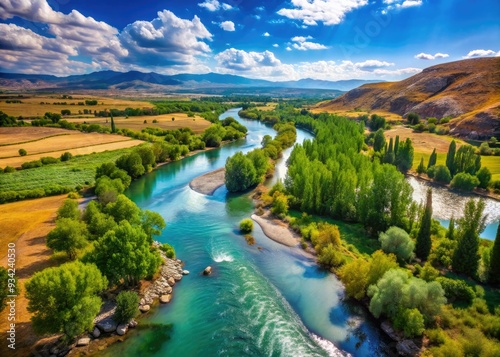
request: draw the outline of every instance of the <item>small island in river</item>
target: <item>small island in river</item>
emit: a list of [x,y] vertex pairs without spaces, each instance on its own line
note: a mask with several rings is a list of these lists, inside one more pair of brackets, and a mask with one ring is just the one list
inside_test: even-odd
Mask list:
[[215,170],[208,173],[195,178],[189,183],[189,187],[193,190],[199,193],[207,195],[212,195],[220,186],[224,185],[225,173],[225,168],[222,168]]

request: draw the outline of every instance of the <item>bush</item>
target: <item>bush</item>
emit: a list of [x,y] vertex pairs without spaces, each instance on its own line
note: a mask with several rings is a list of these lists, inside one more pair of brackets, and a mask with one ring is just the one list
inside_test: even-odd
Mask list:
[[114,319],[120,324],[127,323],[133,318],[137,315],[138,311],[139,297],[136,292],[132,291],[123,291],[118,294],[116,301],[117,305]]
[[23,170],[26,169],[36,168],[39,167],[43,166],[42,162],[39,160],[33,160],[35,161],[31,161],[23,163],[21,166]]
[[490,147],[488,143],[489,142],[484,142],[480,145],[479,150],[480,155],[487,155],[485,156],[491,155],[493,154],[493,150]]
[[435,133],[436,131],[436,125],[432,123],[428,124],[428,129],[429,133]]
[[487,188],[491,180],[492,175],[490,171],[487,167],[483,167],[479,169],[479,170],[476,174],[477,179],[479,180],[479,184],[478,186],[485,189]]
[[420,119],[420,116],[418,114],[411,112],[413,113],[409,113],[407,117],[408,121],[411,125],[415,125],[419,123]]
[[454,188],[466,191],[471,191],[480,184],[479,180],[477,177],[464,172],[460,172],[454,176],[450,184],[452,188]]
[[250,219],[243,219],[240,223],[240,231],[244,233],[250,233],[253,229],[253,221]]
[[39,160],[41,161],[43,165],[55,164],[56,163],[60,161],[56,158],[50,157],[43,157]]
[[[4,173],[11,173],[16,171],[16,169],[14,167],[10,166],[6,166],[3,170]],[[499,182],[500,184],[500,181]]]
[[70,152],[66,152],[61,155],[60,160],[64,162],[65,161],[69,161],[73,156]]
[[167,257],[172,259],[175,258],[175,251],[173,247],[169,244],[167,243],[165,243],[161,245],[160,248],[165,254]]
[[451,175],[449,170],[446,166],[442,165],[436,165],[434,171],[434,180],[439,181],[437,182],[449,183],[451,180]]
[[326,247],[322,248],[320,252],[318,252],[318,262],[322,265],[329,267],[339,267],[345,264],[346,261],[344,257],[341,253],[337,248],[339,248],[330,243]]
[[[500,193],[500,180],[490,181],[489,187],[496,193]],[[4,172],[7,172],[7,166],[4,170]]]
[[380,233],[379,238],[383,251],[388,254],[391,253],[395,254],[399,261],[403,262],[407,261],[412,258],[415,245],[413,241],[409,236],[407,232],[400,228],[392,226],[384,233]]
[[460,280],[455,280],[443,277],[440,277],[435,280],[440,283],[445,292],[445,296],[449,302],[461,301],[470,304],[474,299],[476,295],[471,287],[467,285],[464,281]]
[[19,151],[18,151],[20,156],[25,156],[27,155],[27,151],[24,149],[19,149]]
[[417,308],[413,308],[411,309],[401,309],[396,316],[394,323],[395,327],[400,330],[404,332],[405,337],[411,338],[421,336],[424,330],[424,317]]

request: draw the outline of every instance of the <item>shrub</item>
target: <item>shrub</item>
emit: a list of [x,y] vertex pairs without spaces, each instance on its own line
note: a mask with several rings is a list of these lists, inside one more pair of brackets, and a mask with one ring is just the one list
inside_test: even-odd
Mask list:
[[490,171],[487,167],[483,167],[479,169],[479,170],[476,174],[476,176],[479,181],[479,187],[486,189],[488,186],[491,180],[492,175]]
[[[4,173],[11,173],[16,171],[16,169],[14,167],[10,166],[6,166],[3,170]],[[500,181],[499,182],[500,184]]]
[[436,125],[432,123],[428,124],[428,129],[429,133],[435,133],[436,131]]
[[[489,187],[496,193],[500,193],[500,180],[490,181]],[[4,172],[7,172],[7,166],[4,170]]]
[[165,254],[167,257],[172,259],[175,258],[175,251],[173,247],[169,244],[167,243],[165,243],[161,245],[160,248]]
[[424,330],[424,318],[418,309],[414,308],[410,309],[401,309],[396,316],[394,323],[396,328],[403,331],[406,337],[411,338],[421,336]]
[[454,176],[450,184],[452,188],[454,188],[466,191],[472,191],[475,187],[479,185],[479,180],[477,177],[464,172],[460,172]]
[[123,291],[118,294],[116,301],[117,305],[114,319],[115,318],[116,322],[121,323],[128,323],[131,319],[137,315],[138,311],[139,297],[136,292],[132,291]]
[[248,219],[243,219],[240,223],[240,231],[244,233],[250,233],[253,229],[253,222],[252,220],[247,218]]
[[43,165],[55,164],[56,163],[60,161],[56,158],[50,157],[43,157],[39,160],[41,161]]
[[379,240],[381,243],[382,250],[386,253],[394,253],[400,262],[405,262],[412,258],[415,245],[413,241],[409,236],[407,232],[400,228],[392,226],[384,234],[383,232],[379,234]]
[[488,143],[489,142],[484,142],[480,145],[479,150],[480,155],[492,155],[493,152]]
[[19,149],[19,151],[18,151],[20,156],[25,156],[27,155],[27,151],[24,149]]
[[429,124],[437,124],[438,122],[437,118],[433,117],[431,117],[427,118],[428,125]]
[[435,280],[440,283],[445,292],[445,296],[449,302],[461,301],[470,304],[474,299],[476,295],[471,287],[467,285],[464,281],[460,280],[455,280],[443,277],[440,277]]
[[61,155],[60,160],[64,162],[65,161],[69,161],[73,156],[70,152],[66,152]]
[[35,161],[31,161],[23,163],[21,166],[23,170],[26,169],[36,168],[39,167],[43,166],[42,162],[39,160],[33,160]]
[[343,265],[346,261],[344,257],[341,253],[337,248],[339,248],[329,243],[326,247],[322,248],[318,255],[318,262],[323,265],[330,267],[339,267]]
[[434,180],[439,181],[437,182],[449,183],[451,180],[451,175],[449,170],[446,166],[442,165],[437,165],[436,167],[435,165],[434,176]]
[[418,114],[411,112],[413,113],[409,113],[407,117],[408,121],[411,125],[415,125],[419,123],[420,119],[420,116]]

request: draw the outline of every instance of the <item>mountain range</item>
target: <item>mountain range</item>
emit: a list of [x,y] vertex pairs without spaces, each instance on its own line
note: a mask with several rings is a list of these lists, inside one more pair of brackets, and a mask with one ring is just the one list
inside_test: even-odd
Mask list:
[[48,89],[75,90],[93,90],[100,89],[157,91],[172,92],[193,89],[199,92],[203,89],[226,88],[282,88],[305,89],[316,89],[342,91],[347,91],[366,83],[378,82],[373,80],[364,80],[356,79],[350,80],[330,81],[310,79],[304,79],[293,81],[276,82],[249,78],[235,75],[214,73],[200,74],[187,74],[165,75],[152,72],[144,73],[136,71],[118,72],[108,70],[79,75],[73,75],[65,77],[59,77],[51,75],[0,73],[0,88],[10,90],[44,90]]
[[389,82],[365,84],[344,94],[337,98],[319,105],[317,109],[329,111],[361,109],[369,111],[374,110],[380,110],[395,113],[404,117],[411,112],[417,113],[424,118],[432,117],[441,118],[448,116],[453,118],[449,124],[450,133],[472,139],[488,139],[493,136],[500,137],[500,58],[496,57],[463,60],[436,65],[425,69],[420,73],[398,82]]

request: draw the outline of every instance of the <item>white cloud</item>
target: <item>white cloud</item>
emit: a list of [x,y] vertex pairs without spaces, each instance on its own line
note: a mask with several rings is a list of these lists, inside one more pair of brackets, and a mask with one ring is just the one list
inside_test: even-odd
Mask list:
[[448,54],[440,53],[436,53],[435,55],[424,53],[420,53],[414,56],[417,59],[428,60],[432,60],[440,58],[446,58],[450,56]]
[[496,52],[492,50],[491,50],[478,49],[470,51],[466,56],[463,56],[464,59],[480,57],[485,57],[500,56],[500,51]]
[[401,9],[405,8],[421,6],[423,2],[422,0],[383,0],[383,3],[388,6],[386,6],[386,10]]
[[276,43],[272,45],[274,46],[272,47],[278,48],[279,46],[280,45]]
[[219,25],[223,30],[228,31],[235,31],[235,26],[234,22],[230,21],[225,21],[221,23]]
[[228,70],[245,71],[250,71],[258,67],[275,67],[281,65],[281,61],[277,59],[273,53],[269,51],[259,52],[239,50],[234,48],[230,48],[216,55],[215,58],[219,66]]
[[265,34],[264,32],[262,36],[266,37],[270,37],[271,35],[270,36],[269,32],[265,32]]
[[220,3],[219,1],[215,0],[206,0],[202,3],[198,3],[198,6],[202,7],[212,12],[217,11],[221,9],[226,10],[230,10],[234,7],[226,3]]
[[318,43],[306,41],[313,38],[310,36],[305,37],[303,36],[296,36],[291,39],[294,43],[293,42],[292,47],[298,50],[304,51],[311,50],[319,50],[328,49],[328,47]]
[[359,8],[368,4],[368,0],[292,0],[291,3],[294,8],[282,8],[277,13],[282,16],[292,19],[301,21],[306,25],[315,25],[319,22],[329,26],[339,24],[344,18],[347,13],[355,9]]
[[288,46],[286,48],[287,51],[292,51],[292,48]]
[[384,61],[374,60],[365,60],[367,61],[355,63],[355,66],[358,68],[367,70],[379,68],[386,67],[394,66],[396,64]]

